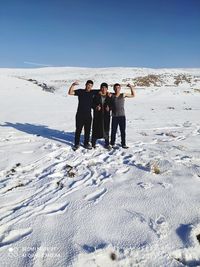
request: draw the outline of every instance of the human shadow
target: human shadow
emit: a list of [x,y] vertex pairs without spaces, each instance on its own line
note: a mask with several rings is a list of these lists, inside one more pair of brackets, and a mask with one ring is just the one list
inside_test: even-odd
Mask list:
[[67,132],[61,131],[54,129],[49,128],[48,126],[44,125],[25,123],[17,123],[5,122],[4,124],[0,124],[0,127],[11,127],[22,132],[29,133],[27,134],[34,135],[40,137],[40,136],[46,138],[56,141],[72,146],[74,141],[74,132]]

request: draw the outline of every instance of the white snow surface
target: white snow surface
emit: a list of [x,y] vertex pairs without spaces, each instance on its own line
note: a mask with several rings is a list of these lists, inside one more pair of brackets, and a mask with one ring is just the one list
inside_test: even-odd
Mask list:
[[[154,73],[168,75],[169,81],[175,75],[182,73],[200,77],[200,69],[157,69],[119,68],[96,69],[68,68],[18,69],[0,69],[0,266],[62,267],[67,266],[79,267],[164,266],[200,266],[200,119],[200,86],[184,84],[179,86],[165,87],[136,88],[136,97],[125,100],[127,124],[127,142],[129,149],[125,150],[120,147],[109,151],[104,149],[102,140],[98,140],[98,148],[88,151],[82,147],[74,153],[72,149],[74,139],[75,117],[78,102],[77,97],[67,95],[68,87],[72,81],[79,80],[82,89],[87,79],[94,79],[94,88],[98,88],[101,82],[113,83]],[[56,86],[57,90],[54,94],[43,91],[42,88],[26,79],[33,79]],[[120,133],[118,132],[116,143],[120,144]]]

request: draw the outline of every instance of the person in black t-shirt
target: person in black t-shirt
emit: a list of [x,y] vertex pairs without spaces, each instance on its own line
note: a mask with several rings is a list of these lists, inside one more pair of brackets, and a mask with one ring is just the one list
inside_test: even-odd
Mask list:
[[75,86],[79,84],[76,80],[70,87],[68,93],[69,95],[73,95],[78,96],[78,107],[76,115],[76,124],[75,139],[74,150],[78,149],[79,147],[80,139],[80,135],[83,128],[84,126],[84,146],[87,150],[92,148],[89,142],[90,136],[92,117],[91,112],[93,101],[93,97],[100,91],[98,90],[92,90],[93,85],[93,81],[89,80],[88,80],[85,85],[85,89],[81,89],[75,90]]

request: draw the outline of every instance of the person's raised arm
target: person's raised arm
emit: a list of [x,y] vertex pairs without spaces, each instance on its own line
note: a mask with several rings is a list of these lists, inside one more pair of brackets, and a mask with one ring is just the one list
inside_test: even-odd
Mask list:
[[127,94],[126,92],[124,95],[124,97],[126,97],[130,98],[135,97],[135,93],[134,86],[129,83],[128,85],[127,83],[127,87],[129,87],[131,91],[131,93]]
[[75,95],[75,92],[74,92],[76,84],[77,85],[79,85],[79,83],[80,82],[77,81],[73,82],[68,91],[68,95]]

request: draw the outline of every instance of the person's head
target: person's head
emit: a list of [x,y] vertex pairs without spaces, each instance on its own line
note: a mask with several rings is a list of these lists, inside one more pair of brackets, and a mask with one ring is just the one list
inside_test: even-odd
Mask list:
[[91,80],[87,80],[86,85],[85,83],[85,87],[86,91],[91,91],[91,90],[93,86],[93,81]]
[[101,93],[104,95],[107,93],[108,88],[108,84],[104,82],[105,83],[101,83],[100,88]]
[[121,88],[121,85],[119,83],[115,83],[113,87],[113,89],[116,94],[120,92]]

